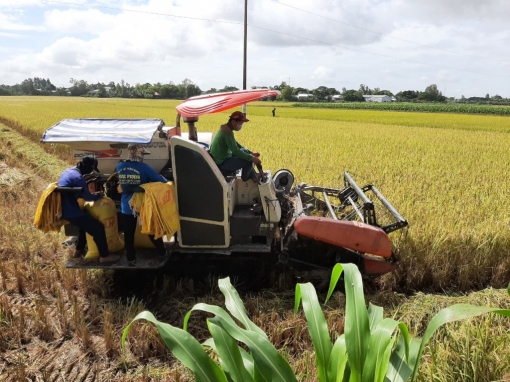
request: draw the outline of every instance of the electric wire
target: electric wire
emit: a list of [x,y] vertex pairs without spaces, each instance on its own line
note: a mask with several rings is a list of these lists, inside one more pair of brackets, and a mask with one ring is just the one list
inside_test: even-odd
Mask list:
[[[346,46],[322,41],[305,37],[298,36],[288,33],[254,25],[248,24],[248,27],[282,35],[302,40],[344,49],[396,60],[422,65],[464,72],[481,75],[510,78],[510,75],[482,72],[436,64],[424,62],[397,57],[384,54],[371,52]],[[244,25],[244,23],[238,22],[212,19],[202,18],[164,13],[134,10],[123,8],[98,5],[94,5],[77,3],[54,0],[40,0],[41,2],[52,3],[67,5],[73,5],[91,8],[118,10],[129,12],[137,13],[186,19],[202,21],[221,23],[236,25]]]
[[414,44],[433,49],[454,54],[459,55],[492,61],[500,62],[505,63],[510,63],[510,61],[508,61],[486,57],[485,57],[458,52],[445,49],[439,48],[429,45],[413,41],[404,39],[386,34],[381,32],[374,31],[369,29],[345,22],[341,21],[322,15],[299,8],[288,4],[283,3],[277,0],[271,0],[278,4],[306,13],[322,18],[341,24],[379,35],[389,38],[401,41],[408,43]]
[[85,7],[92,8],[102,9],[117,10],[128,12],[146,14],[151,15],[164,16],[178,18],[194,20],[221,23],[237,25],[243,25],[243,23],[230,21],[211,19],[194,17],[188,16],[176,15],[167,13],[163,13],[146,11],[136,10],[124,8],[99,5],[88,4],[68,2],[53,0],[38,0],[46,3],[53,3],[65,5],[72,5]]

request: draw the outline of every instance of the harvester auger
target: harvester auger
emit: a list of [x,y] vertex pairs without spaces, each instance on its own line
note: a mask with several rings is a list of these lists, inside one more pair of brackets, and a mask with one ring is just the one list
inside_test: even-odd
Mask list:
[[[201,115],[224,111],[253,101],[276,96],[280,92],[264,89],[257,89],[192,97],[176,107],[178,112],[175,126],[169,127],[160,119],[84,119],[64,120],[44,132],[42,142],[69,144],[76,159],[86,155],[94,155],[98,160],[103,177],[95,184],[119,204],[114,168],[119,161],[128,157],[127,144],[134,143],[145,145],[152,153],[145,160],[153,169],[173,181],[180,228],[174,236],[165,238],[171,256],[158,257],[149,250],[137,252],[137,269],[158,268],[185,260],[190,261],[193,267],[200,267],[198,259],[239,260],[248,258],[255,259],[257,263],[284,264],[296,272],[329,272],[337,262],[355,263],[366,277],[378,276],[394,270],[398,265],[388,233],[407,227],[407,222],[374,185],[358,186],[349,173],[344,172],[344,188],[336,189],[300,184],[294,185],[294,176],[290,170],[283,169],[275,172],[259,170],[262,176],[258,183],[251,180],[244,181],[236,174],[223,176],[208,151],[213,133],[198,133],[195,125]],[[118,263],[107,265],[98,261],[68,260],[67,268],[100,268],[123,269],[129,267],[124,256]],[[181,135],[181,118],[188,126],[188,137]],[[77,231],[69,224],[65,226],[67,236],[76,235]]]

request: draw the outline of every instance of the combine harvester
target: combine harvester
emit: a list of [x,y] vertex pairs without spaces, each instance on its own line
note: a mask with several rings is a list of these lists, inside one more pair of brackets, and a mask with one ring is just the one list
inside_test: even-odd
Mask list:
[[[119,160],[127,159],[129,143],[143,144],[151,153],[144,161],[155,170],[174,182],[180,229],[172,238],[166,238],[170,256],[158,257],[149,251],[137,251],[137,269],[161,268],[167,263],[190,261],[192,267],[200,267],[199,259],[257,260],[256,265],[283,263],[296,272],[325,273],[328,280],[331,268],[337,263],[355,263],[366,277],[375,277],[394,270],[398,266],[389,234],[408,225],[406,221],[374,185],[359,186],[346,171],[343,188],[336,189],[308,185],[304,183],[294,185],[294,176],[290,170],[282,169],[273,173],[257,168],[262,175],[258,184],[250,180],[245,182],[237,175],[223,176],[208,151],[213,133],[198,133],[195,125],[201,115],[224,111],[250,102],[278,95],[277,91],[263,89],[214,94],[189,98],[177,107],[176,126],[169,127],[160,119],[129,120],[115,119],[66,119],[45,131],[41,142],[67,144],[72,148],[74,157],[78,160],[85,155],[96,155],[103,176],[97,183],[118,205],[120,200],[114,171]],[[67,268],[129,268],[124,256],[118,263],[109,265],[77,259],[68,260]],[[188,137],[182,136],[180,126],[181,118],[188,126]],[[77,235],[77,231],[69,224],[65,226],[67,236]]]

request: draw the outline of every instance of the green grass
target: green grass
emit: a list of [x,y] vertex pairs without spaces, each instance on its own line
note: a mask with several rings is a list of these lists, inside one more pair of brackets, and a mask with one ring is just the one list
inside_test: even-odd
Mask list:
[[501,105],[480,105],[441,103],[423,103],[401,102],[386,102],[382,103],[374,102],[358,102],[334,103],[297,103],[293,106],[310,108],[343,109],[363,109],[393,111],[418,112],[449,113],[483,114],[496,115],[510,115],[510,107]]

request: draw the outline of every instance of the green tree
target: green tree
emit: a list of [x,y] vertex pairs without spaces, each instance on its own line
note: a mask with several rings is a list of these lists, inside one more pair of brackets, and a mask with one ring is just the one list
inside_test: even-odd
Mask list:
[[352,89],[353,90],[346,90],[346,92],[342,95],[342,99],[347,102],[364,102],[365,100],[361,91],[357,91]]
[[226,92],[237,91],[240,89],[236,88],[238,87],[225,85],[222,89],[219,90],[219,92]]
[[300,87],[296,87],[298,88],[294,88],[294,94],[308,94],[312,92],[309,89]]
[[418,99],[431,102],[444,102],[446,99],[438,89],[436,84],[432,84],[428,86],[427,86],[424,92],[421,92],[418,97]]
[[281,91],[281,96],[284,101],[290,101],[295,100],[295,98],[293,94],[293,88],[289,86],[285,86]]
[[202,93],[201,89],[190,80],[186,78],[182,81],[182,83],[178,85],[177,85],[180,91],[180,97],[178,98],[185,99],[186,99],[193,96],[199,95]]
[[68,90],[70,91],[72,96],[81,96],[87,94],[89,90],[89,86],[87,82],[83,80],[78,80],[71,78],[70,83],[74,85]]
[[367,85],[361,84],[360,85],[359,90],[363,95],[367,95],[371,94],[371,90]]
[[418,91],[407,90],[405,91],[401,91],[396,94],[397,101],[406,102],[412,101],[418,99],[419,93]]
[[162,86],[160,90],[160,94],[162,98],[171,99],[179,99],[180,97],[180,91],[178,87],[175,84],[171,83],[172,84],[168,84],[162,85]]
[[36,91],[34,85],[33,80],[29,78],[30,79],[26,79],[22,82],[20,86],[23,93],[24,94],[32,95],[36,93]]
[[393,96],[393,93],[391,91],[387,90],[382,90],[378,88],[374,88],[372,92],[372,95],[384,95]]
[[102,84],[98,84],[98,91],[99,89],[98,96],[100,98],[105,98],[107,97],[107,93],[105,87],[105,85],[101,83]]
[[330,98],[330,93],[329,89],[325,86],[319,86],[319,87],[313,90],[312,92],[316,98],[317,100],[322,101],[329,100]]

